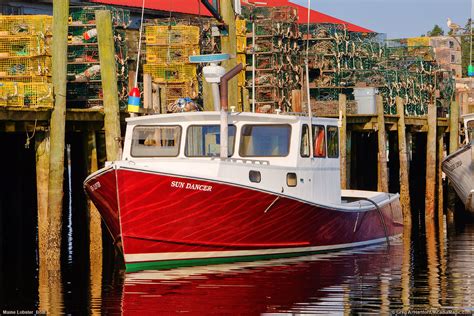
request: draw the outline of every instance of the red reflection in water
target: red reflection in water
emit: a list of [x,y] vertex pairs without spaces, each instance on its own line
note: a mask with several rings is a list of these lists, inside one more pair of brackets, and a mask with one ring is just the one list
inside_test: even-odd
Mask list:
[[[170,313],[184,313],[196,315],[213,314],[241,314],[250,315],[263,313],[318,310],[343,311],[349,302],[351,291],[356,291],[360,297],[360,288],[354,289],[353,280],[373,277],[377,279],[382,272],[392,273],[392,268],[400,272],[402,259],[402,246],[396,245],[387,250],[384,246],[352,252],[342,252],[337,254],[312,256],[299,258],[187,268],[164,271],[148,271],[126,275],[122,295],[122,309],[124,315],[147,314],[152,315]],[[378,285],[367,291],[376,297],[383,295],[378,281]]]

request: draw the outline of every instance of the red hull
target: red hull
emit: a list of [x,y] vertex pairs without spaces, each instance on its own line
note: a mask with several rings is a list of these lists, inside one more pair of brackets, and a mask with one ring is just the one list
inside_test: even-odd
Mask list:
[[[307,252],[326,251],[386,238],[380,215],[376,209],[364,212],[348,212],[325,208],[286,197],[277,198],[275,194],[223,183],[181,178],[169,175],[126,169],[110,169],[88,179],[85,184],[86,191],[98,208],[111,232],[116,239],[121,237],[126,264],[133,262],[199,258],[203,253],[216,252],[211,256],[219,256],[260,254],[258,250],[277,250],[271,254],[278,253],[278,249],[287,249],[283,252]],[[400,203],[396,201],[381,208],[388,236],[394,236],[402,233]],[[147,257],[146,254],[175,254],[170,257]],[[212,255],[203,255],[206,259]]]

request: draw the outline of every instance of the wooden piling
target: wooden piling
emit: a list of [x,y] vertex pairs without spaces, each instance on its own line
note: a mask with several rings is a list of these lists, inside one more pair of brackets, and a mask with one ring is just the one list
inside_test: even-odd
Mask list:
[[143,76],[144,93],[143,94],[143,103],[145,112],[152,112],[153,110],[153,102],[152,95],[153,93],[152,88],[153,90],[152,83],[152,77],[149,73],[144,73]]
[[159,85],[155,83],[152,83],[152,104],[154,113],[161,113],[163,114],[167,112],[165,111],[164,113],[161,108],[160,94]]
[[302,111],[302,95],[301,90],[292,90],[292,111],[296,113],[301,113]]
[[384,192],[388,192],[388,174],[387,163],[386,140],[386,134],[384,112],[383,101],[382,96],[378,95],[376,98],[377,114],[378,140],[378,191]]
[[243,109],[241,109],[245,112],[251,112],[251,109],[249,95],[249,90],[244,87],[241,87],[242,91]]
[[435,210],[436,176],[436,147],[437,141],[436,137],[437,129],[437,119],[436,106],[432,104],[428,104],[428,114],[427,121],[428,129],[427,138],[426,161],[426,181],[425,204],[425,221],[430,222],[434,220]]
[[98,36],[99,56],[100,60],[104,108],[104,122],[106,137],[106,149],[108,161],[114,161],[120,158],[121,154],[121,146],[120,119],[118,93],[115,57],[114,35],[112,27],[111,13],[107,10],[97,10],[95,13]]
[[449,141],[449,155],[459,149],[459,145],[459,106],[457,102],[453,101],[450,106],[449,125],[450,138]]
[[[101,218],[97,209],[90,199],[88,201],[89,239],[89,262],[90,260],[89,278],[91,293],[91,299],[94,301],[101,301],[102,287],[102,235]],[[98,170],[98,159],[96,135],[95,131],[91,130],[86,133],[86,151],[87,155],[86,159],[88,172],[90,174]],[[93,308],[90,312],[91,315],[97,314]]]
[[204,111],[214,111],[214,101],[212,93],[211,84],[207,82],[203,76],[202,80],[203,96],[203,107]]
[[[437,156],[437,200],[437,209],[438,223],[441,228],[443,226],[444,208],[443,180],[442,175],[442,161],[444,157],[444,136],[442,131],[438,131],[437,141],[438,145]],[[440,230],[441,233],[444,230]]]
[[[228,32],[228,36],[221,36],[222,53],[230,54],[231,59],[222,63],[224,68],[228,71],[235,67],[237,64],[236,58],[237,50],[237,44],[235,15],[233,7],[233,0],[220,0],[220,13],[224,21],[227,26]],[[229,106],[237,106],[238,98],[238,83],[237,76],[228,81],[228,90]]]
[[49,297],[48,292],[43,289],[48,289],[48,275],[47,260],[48,238],[48,196],[50,149],[50,143],[49,134],[41,132],[36,132],[35,139],[36,167],[37,198],[38,226],[38,252],[39,260],[38,283],[39,289],[38,293],[39,303],[39,310],[46,311],[49,306]]
[[68,23],[69,11],[69,0],[53,0],[53,27],[54,39],[52,43],[52,77],[55,101],[50,120],[50,150],[48,200],[48,253],[47,257],[49,274],[48,279],[53,297],[59,300],[61,296],[61,266],[60,259],[61,249],[63,186],[64,178],[65,125],[66,115],[67,56]]
[[341,185],[341,189],[348,189],[347,182],[347,137],[346,133],[347,127],[347,113],[346,115],[347,109],[347,98],[345,94],[339,94],[339,110],[341,122],[340,131],[340,163]]
[[400,174],[400,200],[402,208],[404,220],[404,225],[411,225],[411,205],[409,184],[408,161],[408,157],[406,139],[406,131],[405,118],[404,103],[402,98],[398,97],[396,99],[397,113],[399,117],[398,122],[398,150],[399,154]]

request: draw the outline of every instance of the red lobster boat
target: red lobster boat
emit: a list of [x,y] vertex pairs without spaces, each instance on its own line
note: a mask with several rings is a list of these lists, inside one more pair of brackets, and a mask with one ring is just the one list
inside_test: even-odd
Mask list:
[[227,157],[219,156],[222,130],[220,112],[195,112],[137,117],[128,119],[122,160],[108,163],[105,168],[89,176],[84,182],[85,190],[99,210],[112,236],[123,252],[127,271],[131,271],[298,256],[305,254],[327,252],[385,242],[401,234],[403,229],[403,220],[398,194],[340,189],[340,171],[338,121],[334,119],[272,114],[232,113],[227,114]]

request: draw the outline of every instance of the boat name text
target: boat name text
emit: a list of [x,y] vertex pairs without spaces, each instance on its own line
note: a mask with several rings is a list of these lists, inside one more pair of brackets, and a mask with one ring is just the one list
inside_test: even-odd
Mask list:
[[90,186],[90,189],[92,192],[100,188],[101,186],[101,185],[99,181],[95,183]]
[[171,183],[171,187],[174,188],[178,188],[191,190],[195,190],[207,192],[211,192],[213,187],[211,186],[198,184],[192,183],[183,182],[179,181],[172,181]]

